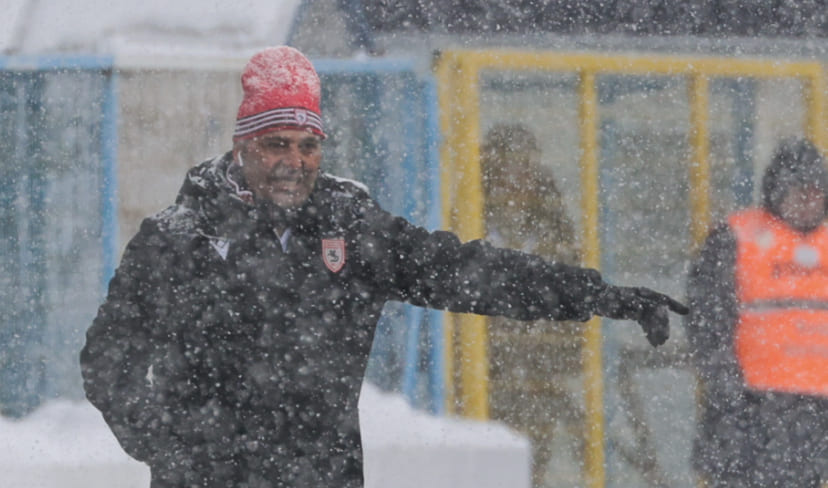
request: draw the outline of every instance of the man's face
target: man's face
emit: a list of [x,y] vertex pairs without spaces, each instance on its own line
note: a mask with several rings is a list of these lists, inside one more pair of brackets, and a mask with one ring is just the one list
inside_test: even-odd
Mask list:
[[281,130],[268,133],[236,144],[234,148],[234,156],[238,162],[242,162],[242,171],[251,190],[257,198],[270,201],[282,208],[290,208],[299,206],[306,201],[314,187],[319,171],[322,156],[321,147],[321,140],[318,136],[302,130]]
[[825,219],[826,201],[825,193],[818,185],[796,185],[791,187],[787,192],[780,205],[779,209],[780,217],[793,228],[802,231],[809,231],[814,229]]

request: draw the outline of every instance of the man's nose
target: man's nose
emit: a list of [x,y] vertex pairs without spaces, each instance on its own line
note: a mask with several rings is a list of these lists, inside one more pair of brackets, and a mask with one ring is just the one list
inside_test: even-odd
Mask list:
[[290,145],[285,151],[276,158],[275,157],[274,166],[279,166],[299,169],[303,166],[304,162],[303,156],[297,145]]

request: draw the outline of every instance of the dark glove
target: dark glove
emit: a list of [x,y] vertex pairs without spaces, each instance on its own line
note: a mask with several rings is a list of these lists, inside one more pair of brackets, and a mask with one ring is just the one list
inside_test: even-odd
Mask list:
[[656,346],[663,344],[669,336],[669,310],[685,316],[690,310],[684,305],[668,296],[643,287],[624,287],[608,286],[597,298],[594,313],[609,318],[623,320],[633,320],[639,323],[643,329],[650,344]]

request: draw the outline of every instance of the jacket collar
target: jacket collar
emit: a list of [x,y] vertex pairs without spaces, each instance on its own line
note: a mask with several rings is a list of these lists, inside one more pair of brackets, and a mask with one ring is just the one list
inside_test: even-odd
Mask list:
[[331,192],[325,190],[327,179],[322,175],[317,179],[316,186],[306,202],[296,209],[284,209],[270,202],[257,201],[249,189],[239,166],[235,164],[232,152],[228,152],[195,168],[189,172],[179,192],[176,202],[198,212],[201,221],[206,228],[205,231],[230,238],[249,233],[257,229],[266,229],[269,233],[274,227],[291,228],[293,232],[306,233],[317,232],[326,210],[325,195]]

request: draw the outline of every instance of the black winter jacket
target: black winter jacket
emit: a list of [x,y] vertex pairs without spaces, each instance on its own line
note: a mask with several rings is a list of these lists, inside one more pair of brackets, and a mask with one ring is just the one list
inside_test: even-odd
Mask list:
[[[128,245],[80,355],[87,397],[100,411],[127,453],[152,467],[153,486],[346,487],[362,485],[362,462],[357,407],[359,392],[376,325],[385,301],[393,300],[448,310],[532,320],[541,318],[585,320],[591,316],[593,299],[605,286],[597,271],[544,262],[541,258],[475,241],[463,244],[452,233],[426,231],[382,210],[359,184],[321,174],[307,203],[290,215],[266,205],[246,203],[234,186],[232,156],[228,153],[191,169],[174,205],[145,221]],[[322,239],[344,241],[344,266],[335,273],[323,261]],[[285,250],[273,230],[276,225],[291,228]]]

